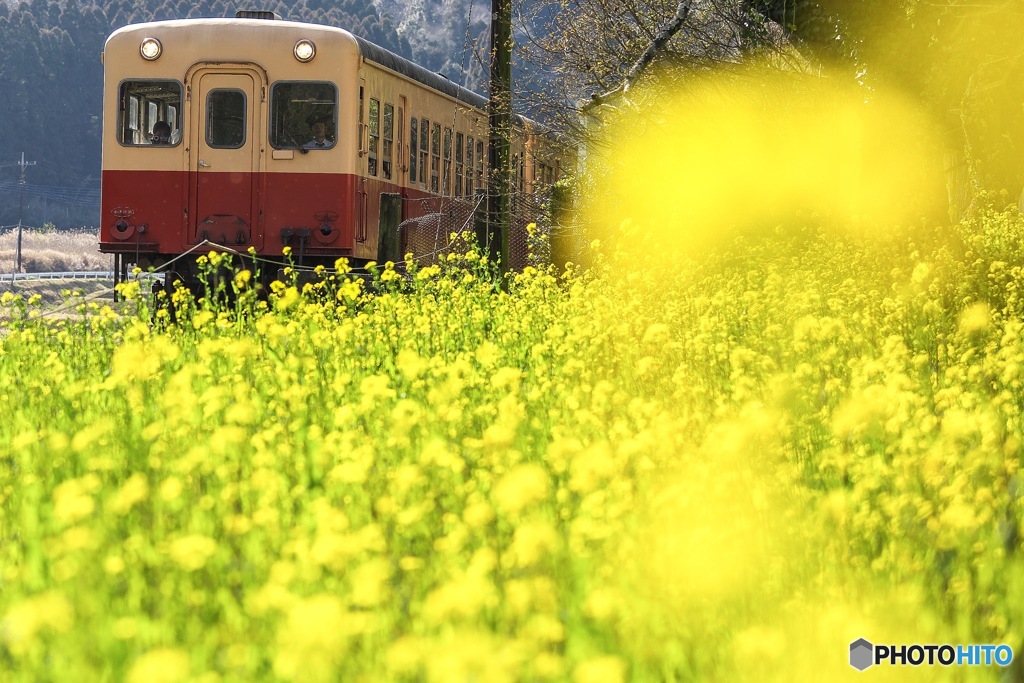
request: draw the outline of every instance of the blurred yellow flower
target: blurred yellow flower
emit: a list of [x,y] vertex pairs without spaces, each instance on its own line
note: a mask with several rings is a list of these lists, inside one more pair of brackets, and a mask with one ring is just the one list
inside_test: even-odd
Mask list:
[[626,663],[621,658],[613,656],[604,656],[594,658],[581,662],[574,667],[572,677],[573,683],[625,683],[627,671]]
[[18,656],[25,654],[31,646],[37,634],[46,631],[60,633],[68,631],[74,623],[74,611],[72,605],[62,593],[55,591],[48,591],[16,603],[0,618],[0,639],[12,653]]
[[92,514],[95,508],[95,501],[91,494],[98,488],[99,483],[95,475],[88,475],[84,478],[70,480],[60,484],[53,490],[54,515],[59,522],[66,523],[72,523]]
[[109,504],[110,510],[117,514],[126,514],[134,506],[148,497],[149,493],[148,482],[144,474],[139,473],[135,473],[126,481],[114,496]]
[[273,663],[274,673],[287,680],[317,683],[337,680],[336,668],[346,655],[349,636],[346,624],[347,615],[340,600],[333,595],[318,594],[300,602],[291,608],[278,630],[276,654]]
[[499,507],[509,514],[517,515],[524,509],[547,498],[550,493],[550,478],[546,469],[538,463],[525,463],[516,466],[497,483],[494,490],[494,497]]
[[203,568],[216,551],[217,545],[213,539],[202,535],[189,535],[172,540],[169,546],[169,555],[174,562],[187,571],[192,572]]
[[183,650],[176,648],[158,648],[141,655],[132,665],[126,677],[126,683],[179,683],[189,680],[190,674],[190,663],[188,654]]

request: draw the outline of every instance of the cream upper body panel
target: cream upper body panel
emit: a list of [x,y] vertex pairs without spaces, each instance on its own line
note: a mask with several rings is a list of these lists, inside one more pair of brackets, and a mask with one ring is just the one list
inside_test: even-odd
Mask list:
[[[260,171],[301,173],[354,172],[360,144],[355,134],[358,117],[359,45],[352,34],[337,28],[295,22],[242,19],[197,19],[133,24],[117,30],[107,40],[104,51],[103,170],[190,170],[190,146],[200,132],[194,130],[196,117],[187,111],[199,104],[192,101],[194,74],[216,70],[230,72],[236,65],[258,75],[261,82],[255,85],[261,101],[251,103],[250,111],[262,118],[250,129],[258,133]],[[332,150],[303,153],[297,150],[275,150],[267,137],[270,90],[278,81],[322,81],[337,85],[337,140]],[[162,148],[123,145],[118,141],[119,89],[123,81],[161,80],[165,79],[182,82],[184,93],[180,144]],[[316,46],[316,56],[308,63],[299,62],[292,52],[296,43],[305,38]],[[147,61],[139,51],[144,38],[157,38],[163,49],[158,59]]]

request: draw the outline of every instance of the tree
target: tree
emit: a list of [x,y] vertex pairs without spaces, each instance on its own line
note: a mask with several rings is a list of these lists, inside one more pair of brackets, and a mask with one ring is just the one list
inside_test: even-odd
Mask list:
[[754,55],[768,55],[779,68],[813,73],[862,86],[866,99],[882,88],[912,98],[935,122],[945,136],[951,214],[958,218],[981,193],[1006,190],[1016,197],[1024,187],[1024,51],[1019,42],[1024,19],[1016,0],[996,0],[982,5],[971,0],[952,0],[942,3],[920,0],[717,0],[697,3],[683,0],[566,0],[559,2],[523,2],[520,11],[520,53],[533,68],[533,75],[549,85],[536,91],[559,93],[558,99],[545,95],[532,104],[539,109],[557,113],[546,120],[560,120],[571,131],[578,107],[593,111],[598,104],[622,105],[633,85],[657,71],[667,84],[701,78],[703,74],[747,61]]
[[757,10],[783,24],[793,42],[826,65],[836,77],[855,78],[869,89],[892,88],[915,100],[940,126],[945,136],[951,216],[958,219],[982,193],[1007,191],[1016,199],[1024,187],[1024,108],[1024,51],[1019,42],[1024,19],[1015,0],[996,0],[986,3],[964,0],[937,3],[923,0],[864,0],[855,4],[838,0],[753,0]]
[[[766,15],[753,11],[746,0],[575,0],[537,2],[524,0],[518,8],[518,39],[527,85],[520,91],[538,117],[568,129],[574,129],[574,107],[608,103],[616,96],[630,91],[636,83],[647,81],[652,71],[671,78],[693,78],[717,66],[739,63],[758,52],[778,53],[786,46],[782,30]],[[559,93],[557,101],[543,93]],[[529,91],[542,94],[530,99]]]

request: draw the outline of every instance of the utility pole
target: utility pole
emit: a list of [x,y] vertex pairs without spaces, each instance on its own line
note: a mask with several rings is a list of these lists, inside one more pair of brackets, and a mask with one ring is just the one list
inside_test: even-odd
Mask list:
[[16,255],[16,268],[15,272],[19,273],[22,272],[22,241],[23,209],[23,200],[25,184],[25,172],[27,166],[31,166],[37,163],[33,161],[26,163],[24,151],[21,155],[21,160],[18,164],[20,168],[19,193],[19,212],[18,231]]
[[492,0],[490,59],[489,114],[489,144],[488,231],[490,258],[499,262],[500,271],[502,275],[508,272],[509,260],[509,235],[511,219],[510,186],[510,160],[512,109],[511,94],[511,0]]

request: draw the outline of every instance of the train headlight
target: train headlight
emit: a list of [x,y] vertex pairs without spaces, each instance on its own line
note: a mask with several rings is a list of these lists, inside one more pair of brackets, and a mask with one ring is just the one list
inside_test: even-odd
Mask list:
[[155,38],[148,37],[143,40],[140,46],[140,52],[142,57],[149,61],[153,61],[159,58],[162,52],[162,46],[159,40]]
[[312,61],[316,54],[316,49],[315,45],[311,40],[305,39],[301,39],[294,46],[293,51],[295,58],[299,61],[304,63]]

